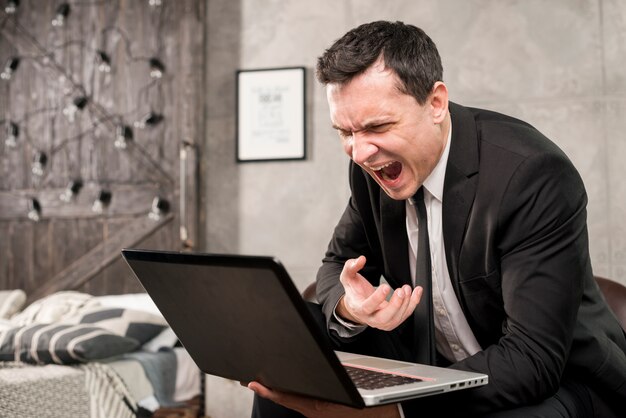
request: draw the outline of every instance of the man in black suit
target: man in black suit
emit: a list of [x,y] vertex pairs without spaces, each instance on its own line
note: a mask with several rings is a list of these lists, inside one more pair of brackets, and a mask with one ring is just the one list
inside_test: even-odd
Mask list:
[[318,62],[317,76],[326,87],[332,122],[350,159],[351,199],[335,230],[317,280],[317,291],[328,333],[339,348],[412,361],[416,360],[489,374],[488,386],[360,411],[273,391],[255,382],[249,385],[257,394],[253,416],[294,416],[264,398],[313,417],[340,416],[412,417],[435,412],[442,416],[540,417],[623,417],[626,397],[626,336],[608,309],[593,278],[588,249],[585,188],[576,170],[560,149],[527,123],[496,113],[449,103],[437,47],[421,29],[400,23],[376,22],[354,28],[327,50]]

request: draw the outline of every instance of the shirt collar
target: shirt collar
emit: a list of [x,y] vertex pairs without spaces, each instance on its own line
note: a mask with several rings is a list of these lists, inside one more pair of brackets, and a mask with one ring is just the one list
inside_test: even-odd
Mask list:
[[442,155],[437,164],[429,176],[424,180],[423,185],[426,190],[435,198],[442,202],[445,176],[449,153],[452,134],[452,122],[450,126],[446,145]]

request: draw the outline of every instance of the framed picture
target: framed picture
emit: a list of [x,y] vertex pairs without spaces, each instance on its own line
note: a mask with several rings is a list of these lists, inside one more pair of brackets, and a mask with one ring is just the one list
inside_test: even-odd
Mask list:
[[305,67],[291,67],[289,68],[280,68],[237,71],[237,129],[236,156],[238,162],[289,160],[300,160],[306,158],[305,95]]

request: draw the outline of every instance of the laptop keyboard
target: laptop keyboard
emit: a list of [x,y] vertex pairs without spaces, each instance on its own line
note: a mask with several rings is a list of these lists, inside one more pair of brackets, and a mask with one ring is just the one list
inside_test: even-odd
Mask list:
[[421,379],[397,375],[389,373],[375,371],[348,366],[344,366],[347,371],[349,376],[352,380],[357,388],[371,390],[413,383],[422,381]]

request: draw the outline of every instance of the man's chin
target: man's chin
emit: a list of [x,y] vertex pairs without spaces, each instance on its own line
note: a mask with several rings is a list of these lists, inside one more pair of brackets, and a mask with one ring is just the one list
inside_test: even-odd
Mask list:
[[386,181],[374,173],[367,169],[368,174],[374,179],[379,186],[391,199],[400,201],[409,199],[416,193],[418,186],[413,185],[409,184],[402,185],[402,178],[398,178],[393,181]]
[[410,188],[394,189],[389,188],[384,186],[379,183],[379,184],[383,190],[391,199],[399,201],[406,200],[410,198],[415,194],[416,190],[412,191]]

